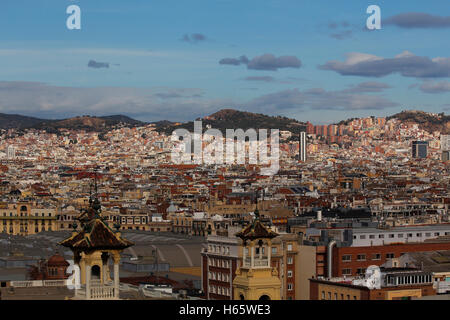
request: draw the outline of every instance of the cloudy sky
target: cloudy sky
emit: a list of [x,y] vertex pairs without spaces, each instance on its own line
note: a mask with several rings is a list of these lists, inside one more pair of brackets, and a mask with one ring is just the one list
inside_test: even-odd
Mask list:
[[[330,123],[357,116],[384,116],[408,109],[450,113],[450,7],[447,0],[411,1],[376,1],[350,0],[342,1],[254,0],[163,0],[2,0],[0,6],[0,112],[55,118],[86,114],[97,115],[125,114],[141,120],[150,121],[165,119],[182,121],[204,116],[224,108],[229,108],[291,117],[316,123]],[[370,31],[366,29],[367,7],[373,4],[381,6],[382,29]],[[73,3],[81,7],[81,30],[67,30],[66,25],[66,8]]]

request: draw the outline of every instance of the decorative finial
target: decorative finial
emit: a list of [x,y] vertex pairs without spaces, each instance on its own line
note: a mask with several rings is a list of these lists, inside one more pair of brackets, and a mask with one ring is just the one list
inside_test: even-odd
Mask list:
[[89,203],[91,206],[93,201],[92,196],[92,183],[90,183],[89,186]]
[[99,197],[98,196],[97,180],[97,168],[95,168],[94,171],[94,176],[95,192],[95,198]]
[[258,190],[256,190],[256,202],[255,200],[256,205],[255,212],[254,210],[255,219],[259,219],[260,214],[259,216],[258,203]]

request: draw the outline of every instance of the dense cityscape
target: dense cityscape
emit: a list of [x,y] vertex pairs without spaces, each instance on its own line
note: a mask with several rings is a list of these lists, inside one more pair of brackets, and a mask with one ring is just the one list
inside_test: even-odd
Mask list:
[[[121,124],[106,133],[66,128],[52,134],[40,129],[3,130],[0,146],[1,167],[0,242],[0,274],[2,299],[100,299],[277,300],[348,300],[447,299],[450,288],[450,223],[449,168],[450,136],[437,131],[430,132],[420,124],[392,118],[369,117],[348,120],[335,125],[314,125],[307,122],[299,134],[280,130],[280,170],[274,175],[262,175],[260,165],[231,165],[173,164],[170,153],[183,142],[157,130],[154,123],[131,128]],[[425,115],[439,119],[441,115],[408,110],[411,115]]]
[[118,318],[121,312],[126,318],[209,319],[266,319],[303,315],[367,317],[368,312],[402,318],[437,309],[423,306],[450,301],[450,48],[450,17],[448,0],[396,1],[199,0],[195,1],[165,0],[44,0],[1,1],[0,22],[0,307],[24,318],[46,315]]

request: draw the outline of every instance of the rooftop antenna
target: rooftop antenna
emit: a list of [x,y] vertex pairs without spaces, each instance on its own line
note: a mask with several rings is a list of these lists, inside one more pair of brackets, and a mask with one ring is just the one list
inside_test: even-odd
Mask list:
[[90,183],[89,186],[89,204],[91,205],[93,200],[92,197],[92,183]]
[[263,187],[262,192],[262,210],[264,210],[264,204],[265,194],[265,190]]
[[258,201],[259,190],[257,188],[256,193],[256,203],[255,201],[256,207],[254,212],[255,218],[255,219],[259,219]]
[[94,171],[94,178],[95,192],[95,196],[97,199],[98,195],[97,180],[97,168],[95,168]]

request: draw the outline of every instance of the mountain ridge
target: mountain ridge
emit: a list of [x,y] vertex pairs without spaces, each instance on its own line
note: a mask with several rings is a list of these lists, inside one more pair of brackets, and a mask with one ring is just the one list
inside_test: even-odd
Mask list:
[[15,114],[0,113],[0,129],[20,129],[18,130],[31,129],[46,130],[50,132],[58,131],[58,129],[74,129],[72,130],[82,129],[90,131],[104,131],[105,129],[109,129],[120,124],[127,126],[139,126],[144,125],[147,123],[137,120],[136,120],[124,115],[94,116],[85,115],[83,116],[79,116],[63,119],[46,119]]
[[[88,115],[79,116],[63,119],[45,119],[17,114],[12,114],[0,113],[0,129],[6,130],[11,129],[25,130],[30,129],[45,130],[51,133],[57,133],[60,129],[95,131],[102,132],[109,131],[120,126],[131,127],[138,127],[152,124],[158,132],[170,134],[177,129],[185,129],[193,131],[194,121],[180,122],[176,122],[165,120],[150,122],[145,122],[137,120],[125,115],[90,116]],[[251,128],[258,129],[276,129],[290,131],[295,134],[306,129],[306,123],[294,119],[281,116],[271,116],[259,113],[255,113],[233,109],[222,109],[212,114],[195,120],[202,120],[202,123],[204,132],[209,127],[221,130],[224,135],[227,129],[242,129],[245,131]],[[413,124],[418,124],[420,128],[429,132],[439,131],[444,134],[450,134],[450,117],[442,113],[437,114],[416,110],[408,110],[386,117],[387,121],[394,118],[404,123]],[[341,121],[336,124],[347,124],[356,117]]]
[[[226,129],[241,129],[245,131],[252,128],[255,129],[278,129],[281,131],[288,130],[294,133],[298,133],[306,128],[306,123],[293,119],[282,116],[272,116],[233,109],[222,109],[210,115],[195,119],[202,121],[203,132],[209,127],[220,130],[222,134],[226,134]],[[170,124],[157,127],[157,130],[170,135],[175,129],[186,129],[193,132],[194,128],[194,121],[189,121],[184,123],[178,124],[170,123]]]

